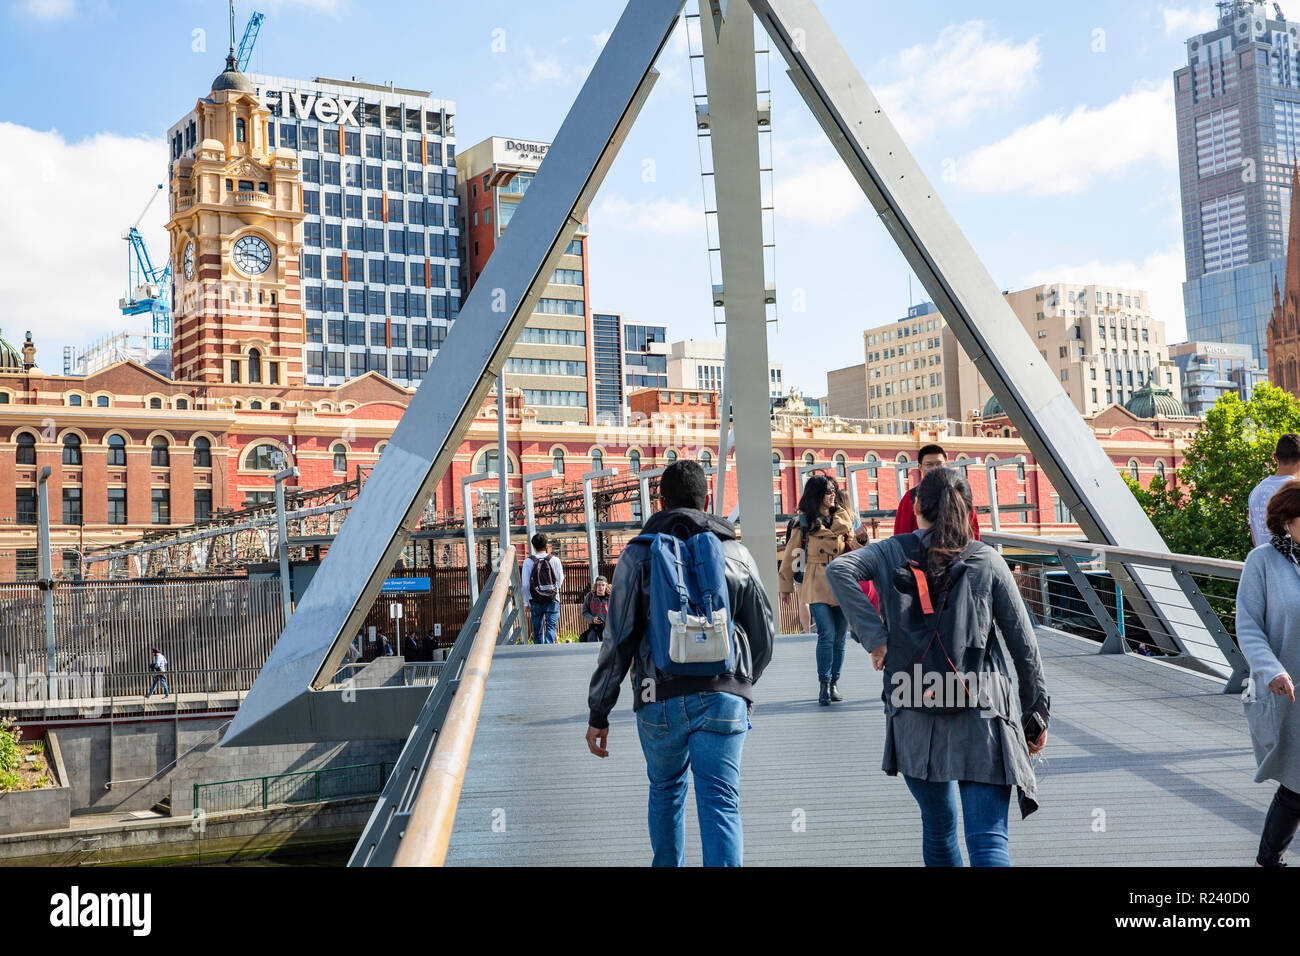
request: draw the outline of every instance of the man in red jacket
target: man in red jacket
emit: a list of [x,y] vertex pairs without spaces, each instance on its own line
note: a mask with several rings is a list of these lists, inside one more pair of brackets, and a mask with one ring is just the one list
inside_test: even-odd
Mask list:
[[[916,530],[917,526],[913,508],[913,491],[909,490],[904,495],[898,506],[893,531],[894,536],[910,533]],[[929,444],[920,449],[919,458],[921,477],[936,468],[945,467],[947,463],[946,453],[942,447],[936,444]],[[979,541],[980,533],[975,509],[972,507],[970,515],[971,528],[975,539]]]

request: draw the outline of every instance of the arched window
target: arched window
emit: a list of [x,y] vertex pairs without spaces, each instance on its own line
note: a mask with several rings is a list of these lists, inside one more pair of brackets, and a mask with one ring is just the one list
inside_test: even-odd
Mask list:
[[345,445],[340,443],[333,446],[333,470],[336,472],[347,472],[347,450]]
[[897,455],[896,460],[897,463],[905,463],[909,462],[909,456],[905,453],[901,453]]
[[809,466],[815,464],[816,459],[812,452],[805,452],[802,459],[805,466]]
[[[500,467],[498,449],[492,448],[485,451],[481,460],[482,464],[481,471],[492,474],[499,474]],[[506,461],[507,474],[514,474],[513,462],[507,454],[507,463]]]
[[1129,466],[1130,475],[1134,481],[1140,480],[1139,475],[1139,462],[1135,459],[1130,459]]
[[1002,432],[1003,436],[1008,438],[1012,437],[1012,430],[1008,427],[1004,427]]
[[242,143],[246,141],[246,121],[242,118],[236,118],[236,141]]
[[250,449],[246,455],[244,464],[245,470],[272,471],[278,470],[278,459],[284,454],[273,445],[264,443],[257,445]]
[[1017,481],[1024,481],[1026,478],[1026,473],[1025,464],[1022,462],[1017,463],[1016,472]]
[[23,465],[36,465],[35,437],[30,433],[24,432],[17,437],[16,464]]
[[149,405],[150,409],[162,409],[162,399],[158,397],[154,397],[149,400]]
[[182,398],[176,400],[175,406],[177,409],[184,410],[188,409],[188,403],[187,399]]
[[126,441],[124,437],[117,434],[113,434],[108,437],[107,444],[108,448],[107,461],[107,465],[121,467],[126,465]]
[[62,439],[62,465],[78,466],[82,465],[81,440],[77,435],[69,434]]
[[250,410],[262,410],[263,406],[261,400],[251,400],[249,406]]
[[847,476],[847,465],[845,455],[841,453],[837,453],[834,457],[836,477],[844,480]]
[[780,476],[782,467],[781,462],[781,455],[777,452],[773,452],[772,457],[772,469],[774,478],[779,478]]
[[95,403],[96,407],[109,407],[109,397],[105,395],[101,395],[96,398]]
[[869,453],[866,458],[865,461],[872,466],[867,469],[870,478],[874,479],[878,477],[878,468],[875,466],[879,459],[874,453]]
[[249,350],[248,357],[248,383],[261,383],[262,379],[262,357],[259,349],[254,348]]
[[1156,475],[1163,480],[1166,475],[1166,468],[1165,463],[1161,460],[1157,460],[1155,467]]
[[592,472],[603,470],[603,452],[599,449],[593,449],[591,454]]
[[151,466],[156,467],[169,467],[169,445],[167,439],[162,436],[155,436],[151,443]]
[[669,450],[665,455],[665,460],[670,464],[674,463],[678,460],[678,456],[675,451]]
[[68,404],[73,407],[80,407],[82,404],[82,396],[74,394],[69,396],[68,397]]
[[194,467],[199,468],[209,468],[212,466],[211,457],[211,444],[209,439],[205,437],[198,437],[193,441],[194,453]]
[[552,470],[558,475],[563,476],[565,472],[565,452],[558,448],[553,451]]
[[629,469],[631,473],[636,474],[640,472],[641,468],[641,455],[639,451],[633,450],[629,452]]
[[708,468],[712,466],[712,454],[707,450],[702,450],[699,457],[699,462],[703,468]]

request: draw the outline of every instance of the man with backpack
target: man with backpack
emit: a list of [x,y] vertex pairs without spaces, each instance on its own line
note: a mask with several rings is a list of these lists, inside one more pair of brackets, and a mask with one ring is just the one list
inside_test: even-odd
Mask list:
[[684,814],[688,769],[693,770],[704,866],[740,866],[743,854],[743,835],[739,803],[740,759],[753,701],[753,687],[772,657],[774,628],[773,613],[752,555],[737,541],[733,525],[704,511],[708,498],[707,481],[699,462],[684,459],[668,466],[660,480],[662,509],[647,521],[641,534],[625,547],[616,567],[604,639],[590,684],[587,747],[598,757],[608,757],[609,715],[616,703],[623,678],[632,669],[635,714],[649,779],[649,826],[654,866],[683,866]]
[[559,596],[564,577],[563,566],[556,556],[548,554],[549,540],[545,534],[537,533],[532,538],[533,554],[524,561],[521,573],[523,590],[529,605],[533,642],[539,644],[552,644],[556,642],[560,607]]
[[151,659],[150,668],[156,675],[146,696],[147,700],[160,685],[164,699],[171,695],[166,680],[166,669],[168,661],[159,648],[153,647],[151,651]]

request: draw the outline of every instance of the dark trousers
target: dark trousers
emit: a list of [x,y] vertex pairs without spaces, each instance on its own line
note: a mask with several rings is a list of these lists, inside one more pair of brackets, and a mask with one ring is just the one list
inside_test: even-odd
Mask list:
[[1300,795],[1284,786],[1279,786],[1267,813],[1258,851],[1257,862],[1260,866],[1269,867],[1283,866],[1281,859],[1295,835],[1300,822]]

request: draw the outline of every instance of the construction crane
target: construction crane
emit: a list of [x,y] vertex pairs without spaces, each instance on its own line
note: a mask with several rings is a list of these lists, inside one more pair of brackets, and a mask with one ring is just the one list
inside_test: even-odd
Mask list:
[[158,269],[153,264],[144,239],[137,227],[165,185],[159,184],[135,222],[122,236],[128,243],[128,277],[127,296],[119,300],[119,308],[124,316],[134,316],[148,313],[152,315],[152,346],[156,349],[170,348],[171,324],[171,283],[172,275],[170,257],[163,268]]
[[246,29],[239,47],[237,58],[238,69],[242,72],[246,72],[253,48],[259,33],[261,25],[266,16],[262,13],[254,11],[247,24]]

